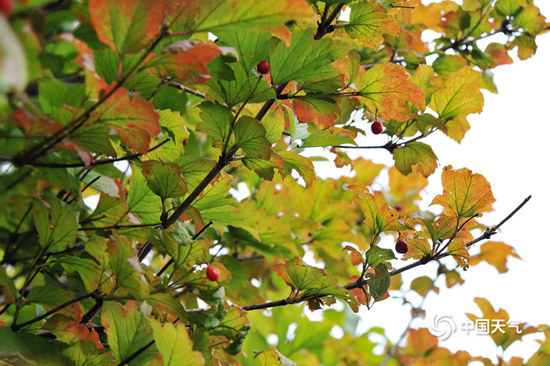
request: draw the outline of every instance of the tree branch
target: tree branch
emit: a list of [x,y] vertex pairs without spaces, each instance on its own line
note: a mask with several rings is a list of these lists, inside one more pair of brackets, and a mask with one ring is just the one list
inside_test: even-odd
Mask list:
[[[316,296],[305,296],[293,298],[289,298],[265,303],[241,306],[242,309],[246,311],[264,309],[298,303],[309,300],[321,298],[329,295],[318,295]],[[495,226],[484,231],[484,233],[477,238],[465,244],[465,247],[469,247],[478,242],[489,238],[496,233],[497,229],[510,219],[514,215],[530,200],[531,196],[529,196],[507,216]],[[401,268],[395,270],[389,273],[390,277],[404,272],[414,268],[428,263],[435,260],[439,260],[450,255],[448,252],[439,255],[429,256],[429,255]],[[366,284],[368,284],[368,280],[362,280],[343,286],[345,289],[349,290],[362,287]]]

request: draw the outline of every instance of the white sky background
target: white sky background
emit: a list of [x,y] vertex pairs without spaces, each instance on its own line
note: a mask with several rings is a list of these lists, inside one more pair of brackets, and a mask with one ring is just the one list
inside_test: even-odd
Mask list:
[[[526,206],[501,228],[501,232],[493,236],[491,240],[504,242],[514,247],[523,260],[512,259],[508,261],[509,272],[502,274],[484,262],[471,268],[466,272],[460,271],[466,283],[447,290],[442,277],[436,284],[441,290],[439,294],[430,293],[425,303],[426,318],[414,320],[412,328],[428,327],[435,315],[451,315],[459,328],[447,341],[440,341],[440,345],[453,351],[466,350],[472,355],[488,357],[495,361],[498,350],[489,336],[472,334],[468,335],[459,327],[468,320],[464,314],[482,315],[472,298],[483,297],[489,300],[496,309],[503,308],[508,312],[512,321],[526,322],[533,325],[550,324],[548,309],[550,297],[547,292],[550,275],[550,244],[545,232],[549,218],[550,196],[548,150],[549,143],[546,139],[550,134],[550,119],[547,110],[550,106],[550,95],[547,88],[550,83],[550,33],[537,38],[538,50],[533,58],[521,62],[513,52],[514,64],[497,67],[494,71],[499,95],[483,91],[486,103],[482,113],[467,117],[472,127],[460,145],[441,134],[429,136],[425,141],[431,145],[439,160],[439,168],[429,179],[430,183],[422,205],[424,209],[441,190],[440,174],[443,166],[451,165],[455,168],[465,167],[486,177],[490,183],[496,200],[493,212],[484,214],[479,220],[482,224],[493,225],[499,222],[529,195],[533,196]],[[390,298],[368,310],[362,310],[361,332],[373,326],[383,326],[392,341],[397,341],[410,319],[410,306],[404,306],[399,298]],[[506,350],[503,357],[507,360],[514,356],[528,358],[539,348],[534,339],[543,339],[542,334],[525,336],[524,342],[517,342]],[[367,150],[350,151],[351,157],[362,156],[373,161],[393,165],[391,156],[387,151]],[[323,178],[349,174],[349,169],[335,169],[332,163],[316,163],[316,173]],[[433,277],[437,267],[433,263],[404,273],[405,289],[411,280],[424,274]],[[375,136],[369,133],[363,142],[367,145],[385,144],[387,136]],[[550,17],[550,0],[534,0],[544,16]],[[410,297],[418,305],[421,297],[412,293]],[[396,261],[395,266],[400,267],[411,262]],[[470,251],[475,254],[479,249],[479,243]],[[393,242],[385,242],[382,246],[393,247]],[[488,45],[492,40],[503,41],[494,37],[486,40]],[[388,181],[380,181],[381,186],[374,189],[381,188]],[[454,260],[445,263],[452,268]]]

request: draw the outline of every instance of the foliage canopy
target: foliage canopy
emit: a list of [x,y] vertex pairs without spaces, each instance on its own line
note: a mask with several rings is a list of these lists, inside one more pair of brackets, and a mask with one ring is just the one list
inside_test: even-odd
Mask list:
[[[356,335],[357,317],[349,312],[364,312],[402,287],[400,273],[411,270],[419,273],[409,288],[425,298],[441,275],[449,288],[463,282],[457,267],[467,267],[485,261],[505,273],[508,257],[518,257],[513,248],[501,242],[486,241],[478,254],[470,255],[470,246],[489,239],[526,201],[500,222],[487,227],[477,220],[495,201],[486,178],[465,168],[444,167],[441,193],[432,200],[442,214],[419,209],[420,194],[439,162],[426,137],[439,132],[460,143],[469,128],[468,115],[483,111],[483,89],[496,93],[492,69],[513,62],[509,54],[516,49],[519,59],[530,58],[536,52],[536,37],[550,28],[532,0],[470,0],[424,4],[419,0],[267,0],[74,0],[70,1],[20,0],[11,14],[0,14],[0,113],[1,117],[0,238],[0,363],[101,365],[300,364],[464,364],[473,358],[492,365],[491,360],[439,347],[437,338],[424,329],[406,329],[405,342],[394,344],[385,337],[386,354],[373,354],[374,343],[365,335]],[[352,166],[354,176],[321,180],[316,174],[311,148],[323,148],[333,156],[335,167]],[[392,168],[347,155],[350,149],[385,149],[396,161]],[[517,330],[492,336],[502,350],[523,336],[540,330],[522,323]],[[364,145],[372,121],[382,121],[387,144]],[[345,311],[325,310],[323,323],[303,318],[304,304],[312,310],[325,309],[338,302],[347,304]],[[402,256],[379,243],[387,235],[406,242],[409,250]],[[504,310],[496,311],[486,299],[475,298],[483,317],[509,318]],[[536,364],[550,363],[548,340],[529,362]],[[380,174],[389,174],[389,186],[377,191],[372,184]],[[421,272],[427,262],[439,263],[435,279]],[[217,267],[220,274],[214,282],[206,277],[207,266]],[[328,335],[334,324],[345,330],[342,340]],[[255,66],[266,59],[271,72],[260,76]],[[323,265],[322,269],[304,262],[306,253]],[[266,340],[269,333],[279,336],[275,347]],[[425,42],[427,33],[437,35]]]

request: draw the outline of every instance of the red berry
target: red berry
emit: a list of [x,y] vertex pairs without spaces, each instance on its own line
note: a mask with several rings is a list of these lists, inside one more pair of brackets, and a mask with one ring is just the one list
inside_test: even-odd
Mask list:
[[408,249],[408,246],[406,242],[402,240],[400,240],[396,243],[395,248],[395,249],[398,253],[403,254],[407,253]]
[[377,135],[378,134],[382,133],[384,128],[383,127],[382,123],[377,120],[372,124],[371,129],[372,133]]
[[259,73],[263,75],[269,73],[270,69],[270,64],[268,61],[264,60],[260,62],[259,62],[256,68],[258,72]]
[[12,0],[0,0],[0,13],[6,15],[4,16],[8,16],[12,13],[14,6],[14,1]]
[[183,140],[183,146],[187,146],[189,141],[188,140],[187,138]]
[[219,279],[220,272],[218,268],[217,267],[209,266],[206,271],[207,278],[211,281],[217,281],[218,277]]
[[399,212],[403,209],[402,204],[398,203],[395,205],[395,210]]

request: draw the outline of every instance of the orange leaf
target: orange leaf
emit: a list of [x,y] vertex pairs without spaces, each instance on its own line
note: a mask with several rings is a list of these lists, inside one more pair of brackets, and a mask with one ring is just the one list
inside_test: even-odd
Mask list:
[[301,99],[294,99],[293,102],[294,112],[299,121],[304,123],[311,122],[316,122],[320,128],[328,128],[334,126],[341,116],[342,112],[337,103],[331,98],[312,97],[308,97]]
[[400,222],[398,213],[394,210],[379,196],[368,193],[361,195],[355,201],[361,208],[365,216],[364,223],[371,228],[373,233],[376,234],[386,231],[397,231],[405,227]]
[[414,105],[418,110],[423,111],[425,107],[425,94],[418,86],[410,81],[410,77],[402,66],[390,63],[375,65],[365,73],[356,82],[360,95],[364,98],[364,102],[366,106],[371,112],[376,113],[383,119],[394,119],[398,121],[405,121],[414,116],[408,103]]
[[470,265],[474,265],[479,264],[482,260],[493,266],[497,269],[499,273],[504,273],[508,271],[507,264],[508,255],[520,259],[520,256],[516,254],[513,247],[501,242],[496,242],[490,241],[483,244],[480,248],[481,252],[476,255],[471,257],[470,261]]
[[90,0],[90,13],[92,22],[99,39],[111,48],[121,54],[137,52],[149,43],[158,33],[163,22],[164,16],[164,1],[148,0]]
[[431,204],[438,204],[444,206],[445,210],[445,215],[463,217],[471,217],[477,214],[492,210],[491,204],[495,202],[490,185],[482,175],[474,173],[467,169],[453,170],[451,166],[448,166],[443,169],[442,176],[443,194],[435,197]]
[[131,94],[121,88],[114,91],[116,92],[94,111],[92,118],[96,121],[102,121],[109,127],[113,128],[121,138],[123,143],[134,150],[141,153],[146,153],[149,148],[151,137],[155,136],[160,132],[159,117],[152,104],[136,95]]
[[181,40],[165,48],[164,53],[151,58],[148,63],[150,72],[160,77],[171,76],[187,84],[202,84],[210,79],[209,72],[206,64],[210,62],[213,58],[221,53],[220,49],[212,42],[204,43],[187,40]]

